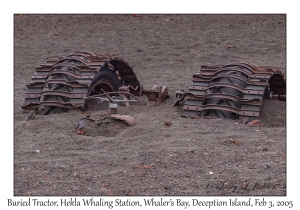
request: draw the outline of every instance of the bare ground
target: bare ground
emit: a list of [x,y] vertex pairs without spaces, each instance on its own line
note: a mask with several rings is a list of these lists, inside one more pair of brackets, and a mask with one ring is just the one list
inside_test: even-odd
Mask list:
[[[225,64],[235,62],[248,62],[257,65],[267,65],[279,67],[281,71],[286,72],[286,15],[253,15],[144,15],[136,17],[132,15],[14,15],[14,169],[14,195],[160,195],[286,195],[286,102],[265,99],[260,118],[264,127],[252,127],[226,119],[192,119],[179,117],[183,106],[170,107],[175,99],[175,90],[187,89],[192,79],[192,74],[198,71],[203,64]],[[148,107],[143,103],[136,103],[127,108],[120,106],[120,112],[134,117],[137,123],[136,127],[128,127],[123,122],[112,121],[107,125],[87,128],[86,136],[78,135],[73,130],[84,114],[79,111],[71,111],[67,113],[47,116],[37,115],[28,120],[28,114],[23,114],[21,107],[26,86],[36,67],[45,62],[48,57],[68,55],[76,51],[88,51],[106,54],[114,54],[127,59],[128,63],[134,68],[140,82],[149,87],[156,85],[168,85],[170,96],[161,106]],[[91,111],[91,116],[97,118],[104,110],[100,106]],[[166,120],[172,122],[171,126],[163,125]]]

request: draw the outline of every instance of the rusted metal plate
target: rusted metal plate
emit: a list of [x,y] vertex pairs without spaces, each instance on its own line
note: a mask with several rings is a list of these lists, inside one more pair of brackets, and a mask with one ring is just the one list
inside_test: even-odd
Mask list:
[[117,120],[121,120],[125,122],[130,126],[132,127],[137,125],[136,124],[136,123],[134,118],[128,115],[127,115],[112,114],[109,116],[113,119]]
[[44,114],[57,113],[64,112],[70,109],[83,109],[85,105],[85,100],[82,99],[93,94],[98,94],[102,89],[109,92],[118,90],[122,85],[131,86],[135,89],[131,93],[134,95],[139,95],[140,91],[140,84],[133,70],[124,59],[119,58],[113,55],[101,55],[96,53],[86,52],[76,52],[64,57],[46,59],[46,63],[37,68],[30,81],[27,85],[28,88],[25,94],[24,104],[22,106],[24,112],[35,110],[42,106],[46,107]]
[[222,65],[202,65],[200,70],[201,71],[193,75],[193,79],[188,91],[186,94],[186,100],[183,108],[183,112],[182,116],[213,116],[223,118],[238,119],[242,119],[246,117],[250,120],[256,119],[259,117],[259,113],[263,98],[270,98],[270,94],[284,96],[286,95],[286,85],[284,75],[276,67],[264,66],[256,66],[252,64],[244,63],[232,63],[234,64]]
[[177,106],[180,102],[184,101],[184,100],[186,96],[186,94],[184,90],[180,90],[182,91],[176,91],[175,94],[176,99],[174,103],[173,102],[172,107]]
[[151,88],[153,89],[145,89],[142,84],[141,87],[140,92],[140,96],[145,95],[148,97],[148,106],[156,106],[162,103],[168,96],[168,90],[167,86],[157,85],[155,85]]

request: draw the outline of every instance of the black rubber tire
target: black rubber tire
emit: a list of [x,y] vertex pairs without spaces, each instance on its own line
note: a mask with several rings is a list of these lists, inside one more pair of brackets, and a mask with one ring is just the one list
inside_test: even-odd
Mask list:
[[104,66],[100,68],[99,72],[95,75],[90,85],[90,88],[88,92],[88,96],[91,95],[93,95],[92,90],[93,89],[95,89],[94,85],[100,80],[104,80],[109,81],[112,86],[113,86],[113,90],[108,90],[111,91],[118,91],[120,86],[122,86],[122,82],[117,76],[111,69],[106,66],[108,65],[104,65]]

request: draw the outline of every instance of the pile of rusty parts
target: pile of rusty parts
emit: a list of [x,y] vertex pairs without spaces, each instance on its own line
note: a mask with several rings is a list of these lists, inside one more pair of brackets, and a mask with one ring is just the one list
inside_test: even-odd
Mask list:
[[262,99],[268,99],[271,97],[280,100],[286,100],[286,84],[284,76],[277,68],[268,66],[257,66],[245,63],[232,63],[234,64],[222,65],[202,65],[200,70],[201,71],[193,75],[193,79],[188,91],[176,91],[176,100],[173,105],[174,107],[185,100],[183,108],[182,116],[194,118],[209,117],[227,118],[237,120],[241,120],[246,119],[250,121],[256,120],[259,116],[260,108],[262,104]]
[[[46,63],[37,68],[35,72],[27,86],[24,103],[22,106],[24,112],[33,112],[45,115],[66,112],[73,109],[86,110],[86,102],[91,99],[109,101],[110,118],[123,120],[131,126],[135,125],[134,119],[130,117],[125,117],[117,113],[116,108],[117,103],[121,102],[128,106],[130,102],[137,101],[137,98],[130,100],[130,97],[140,96],[144,95],[148,97],[148,106],[160,105],[168,96],[168,87],[155,85],[152,89],[145,89],[139,82],[134,72],[124,59],[109,55],[101,55],[89,52],[78,52],[64,57],[47,59]],[[124,100],[115,100],[114,96],[122,96]]]
[[[92,100],[105,101],[109,102],[109,109],[107,118],[125,121],[129,126],[136,126],[135,120],[130,116],[124,115],[120,115],[117,110],[117,103],[123,103],[126,107],[131,102],[136,102],[140,100],[135,96],[142,96],[144,95],[148,97],[148,106],[153,106],[161,104],[168,96],[168,87],[155,85],[152,89],[145,89],[139,82],[133,70],[124,59],[109,55],[101,55],[89,52],[78,52],[64,57],[49,59],[37,69],[27,86],[28,88],[25,94],[25,100],[22,106],[24,112],[32,111],[43,115],[66,112],[71,109],[78,109],[83,111],[87,109],[87,101]],[[285,100],[286,96],[286,84],[284,76],[276,67],[264,66],[257,66],[246,63],[235,63],[224,65],[202,65],[200,71],[193,75],[193,79],[188,91],[176,91],[176,100],[172,106],[175,106],[184,101],[182,117],[203,118],[211,117],[226,118],[243,121],[251,121],[256,120],[259,116],[260,108],[262,104],[262,99],[275,98],[279,100]],[[90,119],[84,118],[77,126],[79,129],[83,127],[85,121]],[[100,124],[104,121],[100,120]]]
[[[84,98],[84,100],[95,100],[99,103],[101,103],[104,101],[109,102],[109,109],[107,113],[101,114],[100,118],[98,119],[94,119],[90,118],[88,113],[86,118],[82,118],[78,125],[76,127],[77,134],[79,134],[84,135],[85,131],[83,129],[87,121],[92,121],[97,125],[106,124],[110,123],[105,119],[121,120],[125,122],[130,126],[132,126],[132,127],[136,125],[135,119],[132,117],[128,115],[119,115],[117,107],[118,107],[118,103],[124,103],[127,108],[129,106],[129,102],[139,102],[139,99],[133,95],[128,91],[128,87],[123,87],[122,89],[123,91],[114,92],[110,92],[106,93],[103,89],[104,94],[95,95]],[[134,98],[135,99],[129,99],[130,96]]]

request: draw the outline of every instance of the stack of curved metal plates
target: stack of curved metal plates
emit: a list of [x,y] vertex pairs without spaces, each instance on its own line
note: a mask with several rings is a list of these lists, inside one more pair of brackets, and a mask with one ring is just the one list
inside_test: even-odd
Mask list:
[[286,85],[284,76],[278,69],[278,68],[266,66],[257,66],[245,63],[232,63],[234,64],[222,65],[214,65],[210,66],[206,65],[201,66],[200,72],[193,75],[193,80],[186,95],[186,100],[183,108],[183,112],[182,116],[189,116],[193,117],[200,116],[210,116],[222,118],[239,119],[243,119],[247,117],[249,121],[258,118],[263,98],[270,98],[271,95],[280,98],[285,98],[286,92]]
[[41,106],[46,107],[42,114],[61,113],[71,109],[81,109],[84,107],[85,103],[84,97],[101,93],[101,88],[107,92],[118,91],[122,85],[135,87],[136,89],[131,93],[135,95],[139,95],[140,85],[134,72],[124,59],[117,58],[116,56],[106,55],[101,55],[89,52],[77,52],[64,57],[49,59],[44,64],[37,68],[29,83],[27,85],[28,88],[25,94],[25,100],[23,106],[22,104],[23,111],[35,111]]

